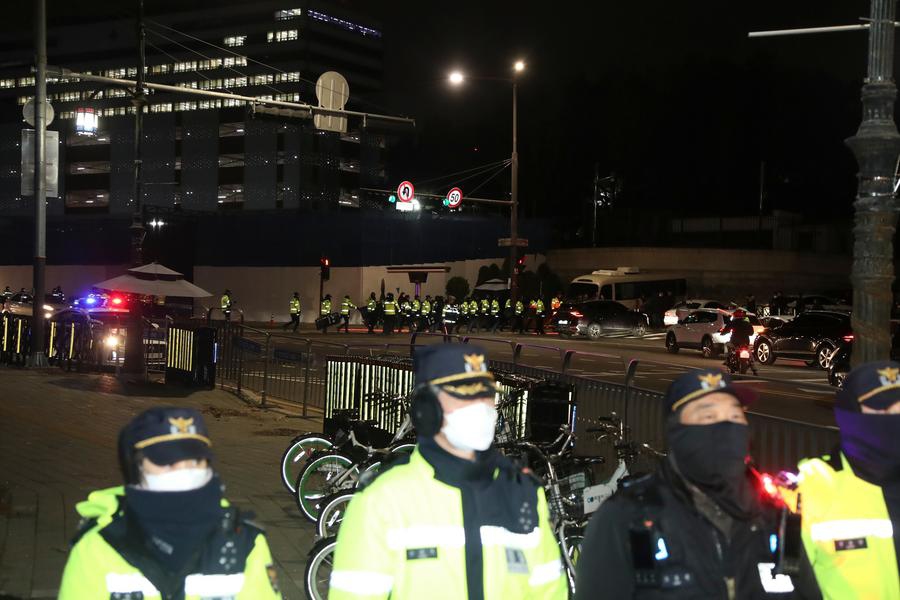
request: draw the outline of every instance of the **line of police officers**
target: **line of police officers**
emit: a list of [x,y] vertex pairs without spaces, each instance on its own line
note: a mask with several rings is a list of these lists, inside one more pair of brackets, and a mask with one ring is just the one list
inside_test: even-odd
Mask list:
[[[841,442],[830,455],[800,462],[798,475],[775,488],[755,471],[750,460],[750,428],[744,411],[753,394],[715,369],[689,372],[674,380],[665,397],[663,416],[668,455],[653,473],[625,479],[591,519],[577,560],[577,599],[674,598],[806,598],[890,600],[900,599],[900,534],[900,363],[886,361],[859,366],[849,374],[834,406]],[[542,484],[528,471],[491,447],[497,421],[495,382],[482,349],[468,344],[437,344],[419,350],[414,357],[415,384],[411,412],[419,441],[412,455],[400,455],[352,499],[339,532],[328,597],[333,600],[410,599],[564,599],[569,594]],[[278,598],[277,582],[264,534],[222,498],[222,488],[212,464],[211,442],[200,414],[187,409],[163,408],[141,413],[119,436],[119,451],[125,486],[93,493],[77,510],[85,518],[66,565],[59,597],[63,600],[95,598]]]

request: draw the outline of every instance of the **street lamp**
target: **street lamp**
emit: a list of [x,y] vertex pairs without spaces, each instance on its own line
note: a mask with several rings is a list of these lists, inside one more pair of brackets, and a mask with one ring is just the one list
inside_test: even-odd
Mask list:
[[[518,298],[518,288],[516,267],[517,261],[518,235],[518,219],[517,215],[518,203],[518,163],[517,140],[517,76],[525,70],[525,62],[520,59],[513,64],[511,77],[494,78],[490,77],[477,77],[472,79],[480,79],[500,81],[512,84],[512,143],[511,166],[511,194],[510,217],[510,298],[513,306]],[[465,76],[459,71],[453,71],[448,78],[450,84],[457,86],[464,82]]]

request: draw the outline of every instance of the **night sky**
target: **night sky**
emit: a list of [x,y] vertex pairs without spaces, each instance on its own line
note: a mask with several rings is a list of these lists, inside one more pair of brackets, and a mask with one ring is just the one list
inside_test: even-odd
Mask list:
[[[620,183],[617,210],[648,210],[686,215],[757,214],[761,160],[766,162],[766,213],[775,208],[803,213],[811,219],[849,216],[855,189],[855,161],[842,140],[854,133],[860,120],[859,88],[865,75],[866,32],[749,40],[745,34],[752,30],[856,23],[868,13],[868,2],[821,3],[810,0],[738,2],[509,2],[505,1],[427,2],[370,0],[340,3],[358,7],[380,21],[385,35],[385,93],[356,107],[415,116],[419,125],[395,154],[391,176],[422,180],[509,157],[511,89],[501,82],[471,81],[461,88],[447,86],[446,75],[456,67],[471,75],[505,77],[519,57],[528,63],[520,86],[520,197],[525,215],[581,217],[588,210],[595,167],[602,177],[615,173]],[[71,3],[49,0],[50,17],[103,17],[116,2]],[[478,191],[478,196],[500,197],[509,192],[508,171]],[[184,3],[147,0],[148,14]],[[15,7],[23,21],[30,23],[28,3]],[[192,5],[217,5],[227,1],[195,0]],[[18,27],[15,11],[5,27]]]

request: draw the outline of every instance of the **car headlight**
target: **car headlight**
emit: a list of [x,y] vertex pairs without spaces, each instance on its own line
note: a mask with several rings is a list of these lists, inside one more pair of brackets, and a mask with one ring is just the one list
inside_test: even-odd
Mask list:
[[104,345],[109,348],[114,348],[118,346],[120,342],[118,336],[112,335],[108,335],[104,340]]
[[50,319],[52,317],[52,313],[48,312],[44,313],[45,319]]
[[42,308],[46,311],[52,311],[53,309],[53,307],[49,305],[45,304],[44,304]]

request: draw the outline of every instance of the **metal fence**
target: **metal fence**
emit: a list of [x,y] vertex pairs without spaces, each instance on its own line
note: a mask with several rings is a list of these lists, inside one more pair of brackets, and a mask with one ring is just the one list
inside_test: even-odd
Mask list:
[[[237,323],[219,322],[219,378],[223,385],[254,393],[261,405],[277,400],[296,404],[305,417],[311,408],[321,409],[327,419],[338,409],[354,408],[360,411],[360,418],[377,420],[382,428],[392,431],[400,421],[396,410],[368,402],[368,398],[401,394],[412,388],[411,355],[417,347],[450,341],[466,343],[472,342],[510,354],[510,360],[492,360],[490,366],[507,394],[537,381],[553,381],[572,386],[576,404],[574,424],[576,431],[583,431],[596,418],[616,414],[624,421],[630,440],[647,443],[658,450],[665,450],[665,421],[663,394],[642,388],[633,383],[638,366],[648,362],[628,361],[619,356],[474,336],[413,335],[407,343],[345,343],[321,338],[306,338],[257,329]],[[753,457],[761,468],[770,471],[794,468],[800,458],[827,453],[838,443],[837,429],[750,412]],[[610,444],[583,434],[577,438],[576,451],[581,454],[604,455],[614,462],[614,451]],[[569,370],[586,356],[600,362],[606,371],[600,375],[575,374]],[[518,434],[525,429],[525,402],[513,416]],[[521,363],[524,357],[552,364],[544,368]]]

